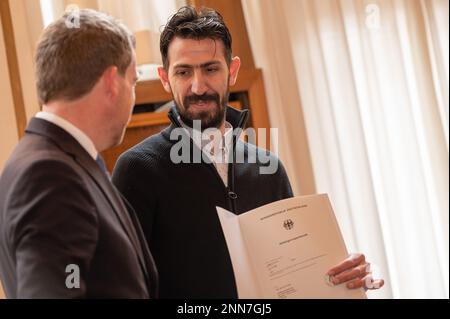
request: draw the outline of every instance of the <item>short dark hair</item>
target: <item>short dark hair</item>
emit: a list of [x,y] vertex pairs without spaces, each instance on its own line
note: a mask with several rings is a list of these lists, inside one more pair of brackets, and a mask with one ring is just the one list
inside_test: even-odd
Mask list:
[[36,72],[37,90],[40,104],[44,104],[56,99],[74,100],[83,96],[91,90],[105,70],[111,66],[117,66],[119,74],[124,75],[132,60],[132,51],[135,45],[134,35],[120,22],[114,18],[103,13],[88,9],[82,9],[76,12],[76,18],[79,18],[79,25],[73,26],[68,25],[73,13],[69,12],[65,14],[46,28],[38,44],[35,57],[36,65]]
[[160,49],[164,68],[167,70],[169,65],[168,54],[168,50],[170,43],[175,36],[184,39],[194,39],[198,40],[207,39],[221,40],[224,45],[224,51],[226,62],[230,65],[232,52],[231,46],[232,44],[232,37],[220,13],[212,9],[207,8],[203,8],[198,11],[193,6],[185,6],[181,8],[170,18],[163,31],[160,38]]

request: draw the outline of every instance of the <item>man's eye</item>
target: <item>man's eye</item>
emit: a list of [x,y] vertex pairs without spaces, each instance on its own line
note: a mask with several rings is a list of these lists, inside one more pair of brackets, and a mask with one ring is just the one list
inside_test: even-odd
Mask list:
[[189,71],[185,70],[179,70],[174,73],[178,76],[187,76],[189,73]]
[[218,68],[214,67],[216,68],[208,68],[206,69],[208,73],[214,73],[218,71]]

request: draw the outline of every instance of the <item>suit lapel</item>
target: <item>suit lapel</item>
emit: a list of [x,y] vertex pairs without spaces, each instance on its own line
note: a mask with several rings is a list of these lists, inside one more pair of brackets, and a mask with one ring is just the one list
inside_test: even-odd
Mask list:
[[151,292],[150,295],[153,298],[158,298],[158,290],[159,282],[157,268],[153,258],[147,244],[139,221],[133,208],[123,195],[119,193],[122,199],[124,204],[127,208],[132,221],[135,227],[137,235],[139,240],[142,244],[142,250],[144,255],[144,259],[146,263],[146,267],[149,272],[150,282],[148,282],[149,291]]
[[121,199],[118,191],[103,172],[96,162],[72,136],[64,130],[58,126],[45,120],[37,118],[32,118],[25,132],[42,135],[48,137],[60,147],[62,151],[72,156],[85,171],[89,174],[108,200],[127,235],[135,248],[141,267],[147,279],[148,274],[146,265],[143,254],[143,250],[128,212]]
[[145,265],[142,248],[139,241],[135,230],[128,212],[121,199],[118,191],[101,170],[93,159],[87,154],[87,156],[79,156],[74,159],[83,167],[96,183],[108,199],[121,224],[135,248],[139,258],[139,261],[147,278],[149,276]]

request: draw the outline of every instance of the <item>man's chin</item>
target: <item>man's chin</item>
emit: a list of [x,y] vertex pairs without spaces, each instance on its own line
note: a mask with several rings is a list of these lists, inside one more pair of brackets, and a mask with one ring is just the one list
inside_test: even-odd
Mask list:
[[205,101],[207,102],[195,103],[189,104],[188,110],[189,110],[192,112],[196,111],[197,112],[208,112],[213,109],[217,109],[218,107],[217,103],[213,101]]
[[194,121],[200,121],[201,125],[201,130],[202,130],[213,127],[219,127],[222,119],[218,119],[218,115],[214,113],[214,116],[212,116],[206,112],[202,112],[201,114],[198,113],[193,116],[189,116],[189,118],[188,119],[184,119],[182,118],[183,122],[184,122],[190,126],[194,125]]
[[221,110],[217,102],[213,101],[208,101],[208,103],[204,103],[207,105],[201,105],[189,104],[189,108],[183,108],[185,112],[180,112],[180,110],[177,106],[177,111],[179,112],[181,119],[186,125],[192,127],[194,121],[201,121],[201,130],[216,127],[214,128],[219,128],[223,120],[225,112],[223,112],[223,116],[221,116]]

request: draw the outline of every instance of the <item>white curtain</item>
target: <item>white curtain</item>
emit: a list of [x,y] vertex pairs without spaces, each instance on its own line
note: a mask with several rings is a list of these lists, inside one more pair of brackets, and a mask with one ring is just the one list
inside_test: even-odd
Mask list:
[[130,29],[133,32],[148,31],[143,35],[139,36],[138,41],[145,41],[145,54],[149,55],[148,60],[157,63],[161,62],[159,50],[159,37],[163,27],[167,22],[170,16],[174,14],[180,7],[186,4],[186,0],[167,0],[163,1],[157,0],[40,0],[42,13],[44,21],[44,25],[47,25],[63,14],[65,10],[70,9],[74,6],[81,8],[92,8],[109,14],[123,21]]
[[289,168],[295,167],[294,159],[299,155],[294,132],[299,123],[293,112],[303,112],[309,142],[317,191],[329,194],[349,250],[366,253],[368,259],[375,265],[374,270],[386,280],[386,286],[381,290],[368,293],[370,298],[449,298],[449,220],[448,215],[449,199],[448,88],[449,79],[448,52],[449,21],[448,0],[279,0],[242,0],[248,30],[257,66],[263,69],[272,127],[290,127],[291,131],[280,144],[286,148],[284,160],[294,182],[301,183],[301,177]]
[[133,31],[137,31],[145,29],[151,30],[157,32],[159,36],[160,28],[166,24],[169,17],[175,13],[183,2],[175,0],[166,1],[150,0],[97,0],[99,10],[103,11],[123,20],[128,27]]
[[118,18],[123,20],[131,30],[136,31],[144,29],[148,29],[158,31],[161,26],[166,24],[168,18],[177,11],[177,9],[186,4],[186,0],[168,0],[164,1],[154,0],[40,0],[42,14],[45,26],[47,25],[63,14],[66,8],[74,5],[83,8],[87,7],[105,12]]

